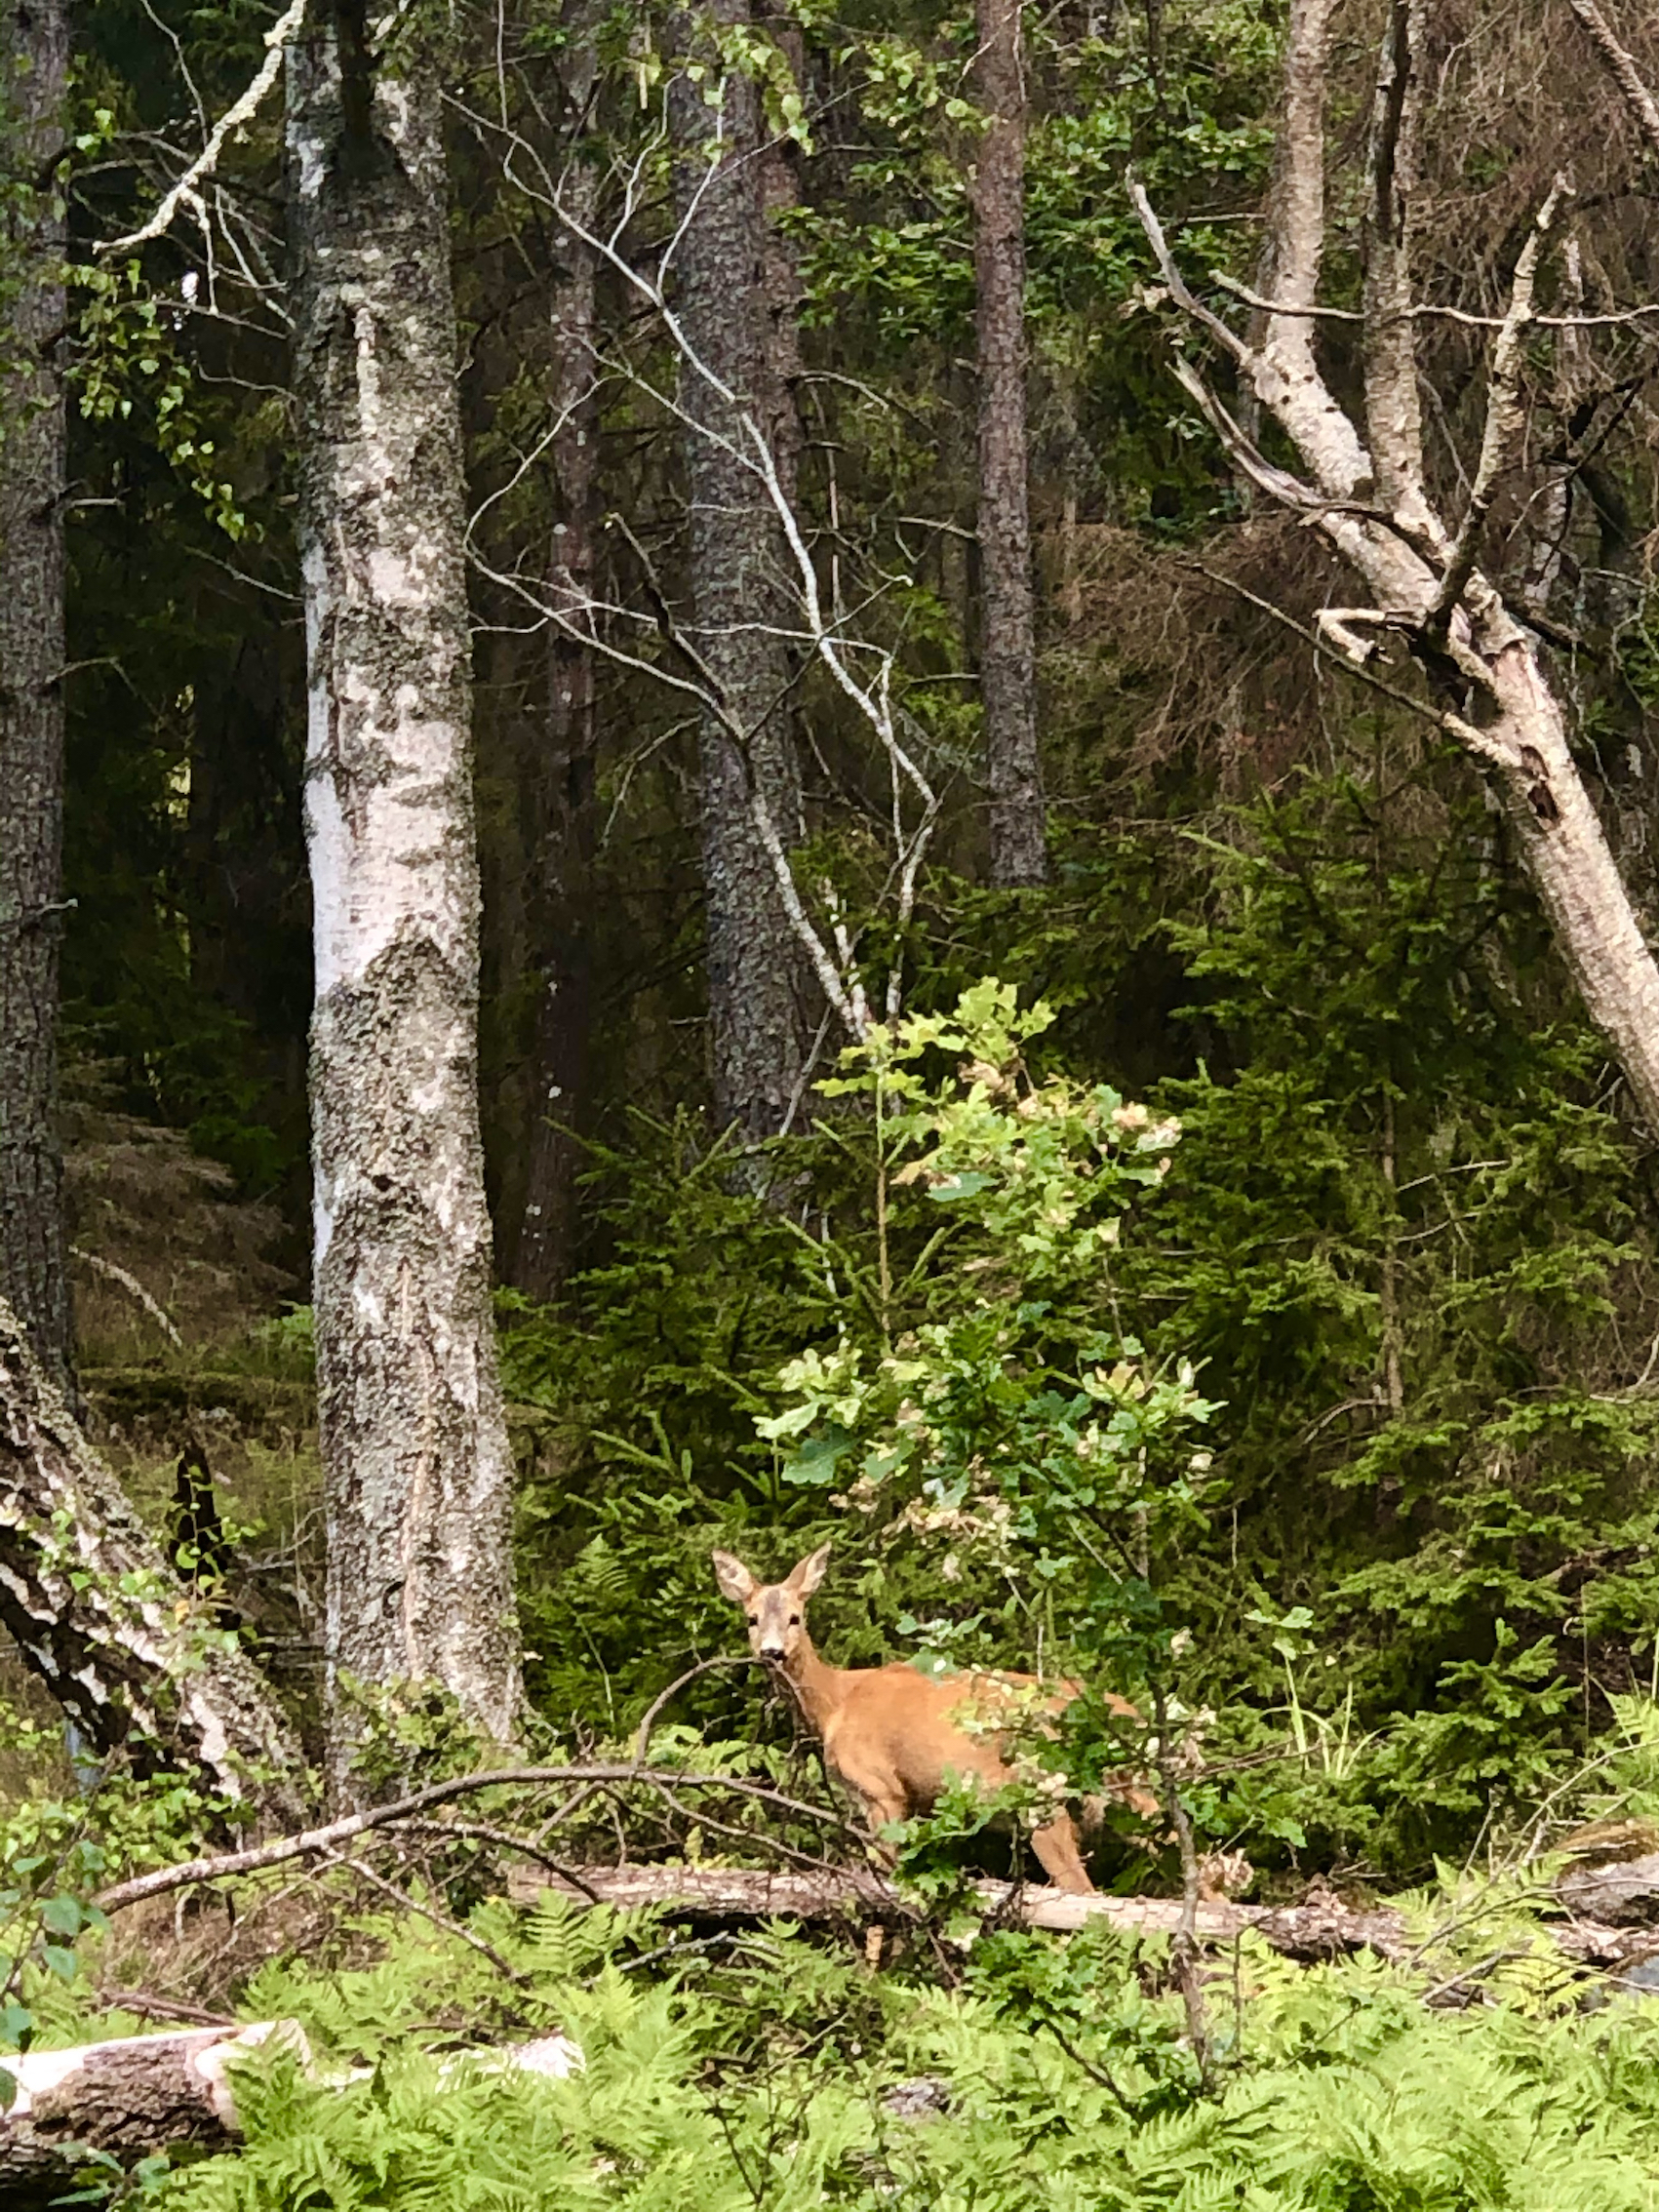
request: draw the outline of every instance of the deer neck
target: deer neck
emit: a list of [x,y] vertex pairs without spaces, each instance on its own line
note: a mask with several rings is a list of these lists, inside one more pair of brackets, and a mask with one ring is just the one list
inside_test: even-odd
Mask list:
[[803,1632],[799,1645],[783,1671],[808,1724],[820,1738],[841,1703],[845,1672],[831,1667],[820,1658],[807,1634]]

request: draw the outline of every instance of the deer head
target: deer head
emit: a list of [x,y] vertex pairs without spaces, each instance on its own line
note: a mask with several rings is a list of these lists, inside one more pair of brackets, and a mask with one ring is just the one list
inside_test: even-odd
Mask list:
[[827,1543],[796,1565],[782,1582],[763,1586],[734,1555],[716,1549],[712,1555],[716,1580],[723,1595],[746,1612],[751,1649],[756,1656],[787,1671],[804,1648],[810,1649],[805,1622],[806,1600],[820,1583],[828,1566],[831,1547]]

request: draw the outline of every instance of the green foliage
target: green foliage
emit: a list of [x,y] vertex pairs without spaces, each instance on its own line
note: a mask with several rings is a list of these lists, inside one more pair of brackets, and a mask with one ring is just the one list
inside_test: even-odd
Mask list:
[[[1245,1941],[1233,1983],[1215,1986],[1222,2059],[1214,2097],[1201,2097],[1158,1942],[1135,1944],[1097,1929],[1065,1941],[1006,1932],[980,1939],[954,1990],[905,1971],[877,1977],[777,1926],[742,1939],[736,1955],[692,1948],[662,1959],[649,1924],[549,1904],[521,1918],[488,1907],[472,1920],[520,1978],[509,1985],[455,1937],[379,1922],[380,1962],[365,1969],[295,1962],[267,1967],[247,1994],[249,2012],[298,2020],[314,2054],[309,2074],[290,2049],[254,2056],[237,2073],[246,2145],[152,2182],[159,2204],[186,2212],[416,2212],[462,2206],[564,2212],[581,2207],[939,2207],[977,2212],[1246,2205],[1254,2212],[1373,2212],[1381,2204],[1445,2212],[1604,2212],[1649,2206],[1659,2172],[1658,2016],[1652,2000],[1617,1998],[1589,2012],[1518,1893],[1459,1886],[1406,1903],[1430,1936],[1433,1957],[1416,1973],[1367,1958],[1298,1967]],[[578,2044],[583,2063],[563,2080],[502,2070],[500,2047],[556,2026]],[[1439,2010],[1423,2001],[1429,1972],[1443,1986],[1484,1973],[1490,2004]]]

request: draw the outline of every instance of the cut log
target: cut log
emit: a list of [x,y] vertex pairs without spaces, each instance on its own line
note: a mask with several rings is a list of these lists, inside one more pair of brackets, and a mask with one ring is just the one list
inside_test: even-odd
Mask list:
[[225,2070],[233,2059],[280,2033],[305,2045],[296,2024],[265,2022],[238,2030],[198,2029],[6,2057],[0,2063],[18,2084],[12,2108],[0,2115],[0,2198],[9,2212],[36,2212],[68,2191],[94,2151],[127,2165],[183,2141],[208,2149],[221,2148],[235,2138],[238,2124]]
[[[231,2146],[241,2135],[230,2071],[236,2059],[274,2041],[295,2052],[308,2072],[315,2072],[304,2032],[295,2021],[273,2021],[237,2028],[207,2028],[124,2038],[0,2060],[18,2085],[12,2108],[0,2114],[0,2203],[7,2212],[42,2212],[69,2191],[95,2152],[128,2169],[138,2159],[183,2144],[209,2152]],[[564,2077],[583,2064],[578,2046],[554,2034],[534,2041],[446,2055],[439,2068],[440,2085],[466,2068]],[[339,2080],[364,2079],[374,2071],[365,2067],[338,2075]]]
[[122,1747],[138,1773],[182,1769],[200,1774],[213,1792],[247,1802],[272,1827],[294,1827],[304,1819],[303,1759],[273,1696],[245,1651],[190,1596],[109,1470],[91,1448],[59,1393],[45,1379],[13,1310],[0,1300],[0,1624],[14,1636],[22,1657],[63,1707],[96,1758]]

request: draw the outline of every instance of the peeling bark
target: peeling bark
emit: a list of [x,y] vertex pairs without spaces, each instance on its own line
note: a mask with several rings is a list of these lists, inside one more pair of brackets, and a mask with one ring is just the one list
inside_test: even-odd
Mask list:
[[1029,507],[1026,382],[1024,189],[1025,114],[1020,0],[978,0],[977,94],[989,119],[978,147],[971,196],[974,218],[978,404],[978,539],[982,581],[980,663],[992,881],[1001,886],[1032,885],[1047,880],[1046,812],[1038,740],[1034,590]]
[[65,0],[7,0],[0,26],[0,125],[7,172],[0,195],[0,559],[6,581],[0,596],[0,1290],[25,1322],[37,1355],[59,1387],[70,1384],[71,1323],[63,1214],[62,1168],[56,1123],[63,765],[65,412],[60,356],[65,310],[61,276],[66,228],[53,170],[62,143],[70,46]]
[[[780,533],[766,488],[745,459],[744,411],[764,425],[770,415],[765,199],[758,102],[754,84],[734,71],[726,77],[718,109],[704,99],[707,82],[677,75],[668,94],[683,234],[676,259],[678,316],[694,361],[682,364],[683,448],[691,507],[689,552],[694,645],[743,740],[736,742],[720,716],[705,710],[700,725],[701,813],[712,1084],[717,1121],[754,1141],[777,1133],[796,1095],[805,1062],[805,1025],[799,999],[794,936],[750,799],[755,787],[784,847],[798,843],[802,827],[800,772],[787,711],[792,670],[781,628],[786,615]],[[714,18],[729,24],[750,20],[749,0],[716,0]],[[703,49],[690,17],[675,18],[675,44],[683,54]]]
[[212,1605],[192,1603],[157,1541],[139,1520],[111,1473],[91,1449],[59,1394],[42,1373],[16,1316],[0,1302],[0,1621],[98,1758],[121,1750],[139,1774],[194,1768],[212,1790],[254,1807],[266,1826],[289,1827],[304,1816],[301,1758],[290,1730],[264,1682],[235,1639],[215,1628]]
[[497,1376],[477,1092],[478,909],[461,469],[439,85],[434,65],[416,54],[399,77],[372,50],[360,0],[310,20],[289,60],[288,155],[301,483],[296,527],[303,572],[308,652],[307,841],[314,898],[315,997],[311,1072],[318,1387],[329,1522],[327,1681],[333,1718],[332,1783],[344,1792],[353,1746],[347,1683],[441,1682],[474,1724],[498,1741],[511,1738],[523,1702],[510,1558],[511,1462]]

